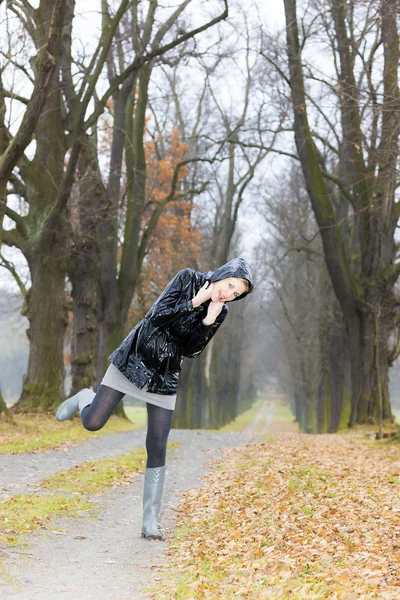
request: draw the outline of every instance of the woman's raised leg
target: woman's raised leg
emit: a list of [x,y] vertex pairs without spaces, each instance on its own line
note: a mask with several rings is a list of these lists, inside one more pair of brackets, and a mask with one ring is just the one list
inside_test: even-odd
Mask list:
[[125,394],[119,391],[105,385],[100,385],[98,390],[91,403],[82,409],[81,410],[81,420],[84,427],[90,431],[96,431],[102,428],[107,422],[114,410]]
[[56,416],[57,420],[62,421],[69,419],[79,410],[81,414],[82,423],[85,428],[91,431],[96,431],[102,428],[108,420],[117,405],[124,396],[124,393],[104,385],[100,385],[97,394],[88,388],[83,389],[74,396],[64,401],[57,410]]

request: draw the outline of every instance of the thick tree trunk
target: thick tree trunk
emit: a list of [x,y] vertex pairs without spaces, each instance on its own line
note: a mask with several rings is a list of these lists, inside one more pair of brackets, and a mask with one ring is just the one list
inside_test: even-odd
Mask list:
[[146,195],[147,173],[144,139],[146,128],[146,114],[148,99],[148,91],[152,69],[152,65],[145,65],[140,71],[138,77],[139,90],[133,119],[133,93],[129,96],[126,112],[126,140],[125,149],[128,180],[127,189],[127,209],[120,272],[118,280],[118,296],[117,315],[113,339],[121,338],[126,326],[129,310],[138,281],[147,247],[146,242],[143,238],[143,219],[146,202]]
[[128,101],[135,81],[135,77],[130,77],[124,84],[115,102],[115,112],[110,167],[110,173],[106,195],[100,208],[100,218],[97,230],[97,239],[99,251],[99,262],[98,295],[99,300],[98,323],[97,359],[96,368],[96,387],[100,383],[107,365],[107,357],[121,342],[124,336],[124,331],[120,328],[118,289],[117,265],[118,261],[118,208],[120,200],[120,192],[122,165],[125,139],[125,126]]
[[203,361],[199,357],[193,360],[194,363],[191,369],[191,381],[189,387],[189,395],[192,399],[192,420],[189,428],[197,429],[206,426],[205,421],[206,399],[209,392],[209,385],[204,374]]
[[338,306],[335,310],[337,322],[331,329],[330,338],[329,369],[331,400],[330,425],[328,431],[329,433],[335,432],[340,428],[347,426],[350,420],[351,398],[350,365],[349,361],[348,344],[345,330],[341,324],[342,320]]
[[55,409],[65,397],[63,388],[65,372],[64,365],[64,336],[67,323],[67,317],[64,292],[65,272],[62,266],[59,249],[55,243],[51,244],[49,239],[49,244],[44,244],[42,249],[37,252],[30,264],[32,280],[32,287],[28,295],[27,313],[30,325],[27,333],[30,341],[30,349],[27,374],[24,376],[22,393],[16,407],[43,410]]
[[356,423],[377,422],[379,416],[378,377],[380,378],[383,392],[383,419],[391,421],[392,417],[388,389],[388,371],[389,367],[388,356],[388,345],[390,329],[390,325],[381,318],[380,325],[380,335],[378,339],[380,354],[379,374],[375,359],[376,348],[375,335],[375,317],[373,312],[370,310],[361,312],[348,323],[351,370],[352,396],[352,407],[350,419],[350,426]]
[[4,418],[8,421],[9,419],[11,422],[12,418],[10,412],[2,395],[1,390],[0,391],[0,418]]
[[[30,210],[27,220],[27,229],[30,233],[29,246],[26,255],[30,269],[32,285],[28,295],[27,314],[30,324],[28,335],[30,342],[30,350],[27,373],[24,378],[21,397],[16,406],[38,410],[55,408],[64,398],[64,338],[67,321],[65,297],[66,258],[68,254],[67,221],[65,210],[48,226],[48,218],[62,187],[64,172],[64,130],[61,114],[61,102],[57,68],[49,87],[50,91],[36,129],[37,150],[32,163],[24,165],[21,170],[29,192]],[[52,3],[47,4],[48,16],[43,13],[41,23],[45,31],[46,18],[50,20]]]
[[[80,180],[77,207],[72,209],[75,219],[75,242],[71,255],[69,275],[73,286],[72,292],[74,321],[71,367],[73,380],[71,393],[75,393],[85,387],[93,387],[96,391],[104,374],[108,351],[97,358],[99,327],[98,292],[103,301],[102,289],[99,285],[99,279],[104,286],[107,280],[99,272],[104,249],[98,246],[98,240],[104,232],[104,227],[109,227],[106,214],[108,202],[107,193],[102,181],[97,161],[97,151],[94,140],[87,138],[79,163]],[[125,418],[122,402],[115,409],[115,414]],[[103,241],[107,244],[115,244],[114,238]],[[97,372],[98,378],[96,381],[96,369],[101,364],[103,368]],[[112,287],[111,279],[108,287]],[[101,310],[101,315],[106,314]]]
[[183,360],[182,370],[180,376],[180,380],[176,406],[174,414],[173,424],[173,428],[192,429],[193,412],[193,395],[188,393],[189,388],[188,385],[190,374],[194,364],[193,360],[187,358]]
[[71,374],[72,378],[71,395],[86,387],[92,388],[95,382],[95,361],[97,324],[96,319],[97,309],[96,284],[93,273],[96,263],[96,247],[94,241],[86,238],[78,242],[71,257],[72,266],[68,273],[72,284],[72,304],[74,319],[71,358]]

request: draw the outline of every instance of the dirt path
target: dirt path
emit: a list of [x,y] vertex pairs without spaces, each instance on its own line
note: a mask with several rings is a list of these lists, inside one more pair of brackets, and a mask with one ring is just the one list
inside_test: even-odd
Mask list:
[[[271,405],[263,404],[253,422],[244,433],[225,433],[201,431],[172,430],[168,442],[179,442],[180,447],[168,456],[161,520],[167,542],[150,542],[140,537],[143,475],[134,477],[131,485],[107,492],[95,500],[98,507],[98,518],[88,518],[85,514],[76,519],[61,518],[54,522],[49,530],[30,537],[27,546],[10,548],[5,551],[5,574],[0,576],[0,598],[20,600],[57,600],[61,598],[68,600],[144,600],[148,597],[140,589],[152,582],[152,569],[162,564],[166,547],[174,526],[173,515],[184,491],[201,486],[201,476],[210,470],[209,461],[221,458],[223,449],[254,443],[260,436],[265,434],[271,420]],[[137,447],[144,446],[146,430],[107,435],[85,442],[68,445],[56,450],[34,454],[0,456],[0,500],[19,493],[30,493],[42,479],[83,462],[124,454]]]
[[[138,447],[143,447],[145,443],[146,429],[142,429],[123,433],[112,434],[103,436],[84,442],[64,445],[60,448],[54,450],[32,454],[0,455],[0,501],[20,493],[29,493],[35,485],[45,478],[49,477],[62,470],[68,469],[85,461],[108,458],[127,453]],[[267,432],[271,421],[272,403],[263,403],[254,420],[246,430],[248,441],[256,441],[259,436]],[[169,438],[169,442],[180,441],[181,436],[185,442],[185,435],[192,436],[192,432],[172,430]]]
[[268,401],[264,401],[261,406],[251,424],[245,429],[245,433],[249,436],[251,443],[255,443],[261,438],[265,436],[268,432],[270,428],[273,416],[274,408],[273,403]]
[[[12,577],[11,583],[5,580],[0,583],[0,598],[20,600],[57,600],[61,597],[65,600],[131,600],[148,598],[140,589],[152,579],[152,567],[162,563],[166,542],[150,542],[140,537],[143,476],[136,476],[131,486],[117,489],[103,495],[97,501],[100,510],[98,519],[59,519],[50,530],[31,537],[27,548],[15,548],[6,550],[6,577]],[[200,486],[200,477],[210,468],[205,466],[211,459],[221,458],[221,450],[228,447],[244,445],[250,441],[247,434],[173,430],[169,441],[179,441],[181,447],[172,453],[167,464],[162,522],[167,537],[173,527],[172,515],[183,491]],[[57,451],[40,455],[44,463],[40,467],[40,478],[58,465],[66,466]],[[94,458],[84,449],[88,447],[86,442],[81,448],[69,449],[66,454],[77,461],[78,452],[84,450],[86,458]],[[126,434],[119,434],[122,442],[119,453],[126,452],[125,441]],[[33,475],[25,465],[24,476],[30,475],[30,481],[36,478],[37,471]],[[117,439],[113,441],[112,452],[117,453]],[[109,441],[101,437],[103,445],[105,449]],[[26,484],[23,479],[17,485]]]

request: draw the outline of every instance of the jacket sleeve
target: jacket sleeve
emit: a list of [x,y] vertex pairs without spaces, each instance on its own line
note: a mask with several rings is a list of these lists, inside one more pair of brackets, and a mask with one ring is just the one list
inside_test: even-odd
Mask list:
[[191,269],[187,268],[180,271],[168,284],[160,296],[147,315],[153,326],[157,327],[166,324],[179,314],[188,314],[195,310],[191,299],[183,301],[181,299],[183,290],[186,285],[191,283],[192,273]]
[[228,312],[225,307],[213,324],[208,326],[200,322],[193,331],[188,342],[183,349],[183,356],[189,358],[195,358],[203,351],[223,322]]

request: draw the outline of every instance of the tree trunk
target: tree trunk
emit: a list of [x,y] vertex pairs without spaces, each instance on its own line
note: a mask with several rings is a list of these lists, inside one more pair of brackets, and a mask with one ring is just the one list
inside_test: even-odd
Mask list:
[[127,209],[120,272],[118,280],[118,299],[116,325],[113,334],[114,339],[122,337],[127,322],[129,309],[138,281],[147,247],[143,239],[142,223],[146,202],[146,187],[147,179],[144,140],[146,128],[146,114],[148,99],[148,89],[153,65],[145,65],[140,71],[138,77],[139,90],[133,119],[133,92],[130,96],[130,100],[127,104],[126,117],[126,140],[125,149],[128,180],[127,189]]
[[120,200],[120,192],[122,165],[125,137],[125,125],[128,100],[131,94],[135,80],[132,76],[124,84],[116,99],[110,166],[110,172],[106,196],[100,208],[100,218],[97,230],[97,238],[99,255],[98,300],[99,298],[97,355],[96,372],[96,387],[100,383],[107,365],[107,357],[121,342],[123,338],[123,333],[118,326],[118,281],[117,274],[118,252],[118,208]]
[[[192,429],[193,411],[193,395],[188,393],[189,388],[188,385],[190,374],[194,364],[193,360],[187,358],[183,360],[182,370],[180,376],[180,380],[176,406],[174,413],[173,424],[173,428]],[[185,400],[186,401],[182,401],[182,395]]]
[[12,418],[9,410],[2,395],[1,390],[0,391],[0,418],[4,417],[7,421],[12,420]]
[[5,131],[5,127],[2,97],[2,83],[0,78],[0,138],[1,150],[0,159],[0,245],[2,241],[2,228],[7,199],[7,183],[14,169],[22,157],[26,148],[31,141],[40,116],[45,110],[48,95],[51,91],[54,74],[57,70],[61,34],[64,24],[66,0],[41,0],[39,7],[35,10],[37,21],[36,33],[37,38],[36,43],[37,55],[35,59],[35,80],[34,87],[20,126],[16,134],[9,141],[5,148],[4,138],[9,136]]
[[[360,312],[348,325],[351,366],[352,397],[358,399],[356,404],[353,400],[350,421],[350,426],[356,423],[377,422],[379,412],[378,379],[379,375],[382,384],[383,396],[383,419],[391,421],[392,417],[388,389],[388,371],[389,367],[388,354],[388,344],[390,329],[390,323],[385,322],[384,317],[380,321],[381,334],[379,339],[380,349],[380,374],[377,373],[375,358],[375,322],[373,310]],[[379,300],[374,299],[374,305],[379,306]]]
[[345,329],[341,326],[342,316],[337,306],[334,310],[334,315],[336,315],[336,323],[332,326],[330,334],[329,369],[331,400],[330,425],[328,432],[332,433],[343,427],[347,427],[350,419],[351,402],[350,371],[348,344]]
[[79,188],[76,200],[71,208],[72,221],[74,229],[74,240],[69,263],[69,276],[72,286],[73,313],[74,317],[71,362],[72,385],[71,394],[75,394],[83,388],[95,386],[95,380],[97,328],[97,294],[98,260],[96,237],[96,228],[98,220],[98,208],[103,204],[106,193],[98,168],[97,161],[96,149],[92,147],[93,142],[88,138],[86,146],[81,154],[78,167],[80,175]]
[[49,240],[31,261],[30,266],[32,281],[32,287],[28,295],[27,315],[30,325],[27,332],[30,342],[30,349],[27,373],[24,377],[21,397],[15,406],[19,408],[26,408],[38,410],[48,410],[56,408],[62,401],[64,397],[64,337],[67,321],[64,290],[65,274],[62,264],[57,243],[52,244]]
[[[65,301],[65,284],[67,248],[67,217],[65,209],[49,226],[47,218],[62,187],[64,172],[64,130],[61,114],[61,100],[57,68],[49,87],[50,91],[36,129],[36,137],[37,147],[35,156],[32,162],[20,168],[29,191],[30,211],[27,217],[27,228],[30,232],[29,249],[26,254],[30,269],[32,285],[28,294],[27,311],[26,315],[30,323],[28,334],[30,342],[30,350],[27,373],[24,377],[22,394],[16,406],[33,409],[44,410],[55,408],[64,398],[64,338],[67,321]],[[42,14],[42,26],[46,21],[46,15]],[[51,6],[48,6],[48,20],[51,14]]]
[[73,333],[71,355],[71,368],[72,384],[70,394],[73,395],[83,388],[92,388],[95,383],[95,368],[96,334],[97,329],[96,318],[97,311],[96,282],[92,275],[96,262],[96,248],[93,240],[86,239],[77,242],[71,257],[72,266],[69,270],[69,275],[72,285]]

